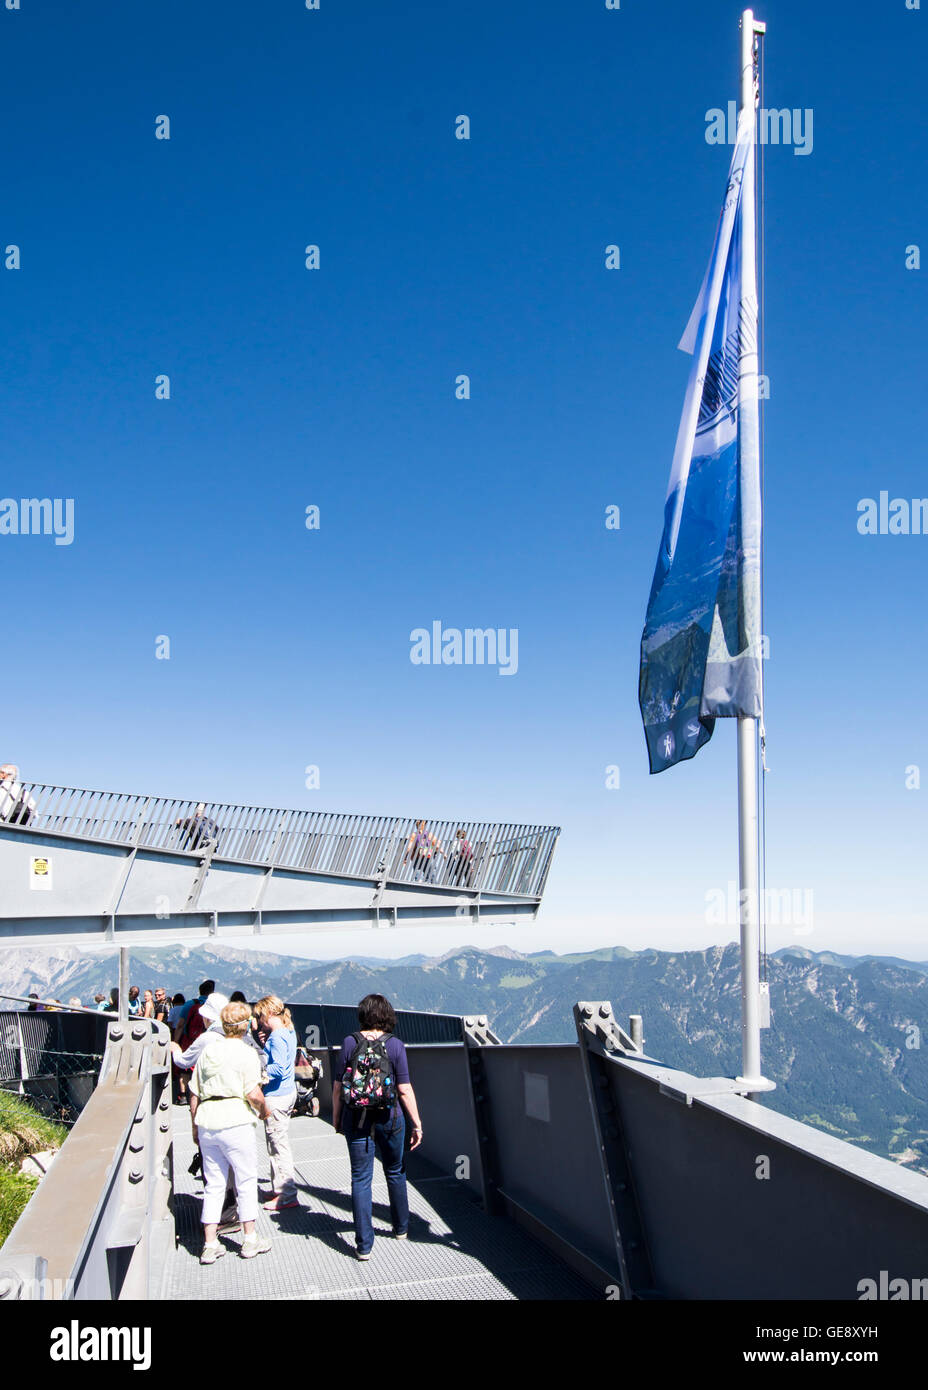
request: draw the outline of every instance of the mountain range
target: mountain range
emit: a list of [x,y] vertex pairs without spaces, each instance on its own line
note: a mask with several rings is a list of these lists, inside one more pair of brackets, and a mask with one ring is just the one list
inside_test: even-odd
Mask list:
[[[700,1075],[736,1075],[740,1069],[740,952],[735,944],[688,952],[631,951],[621,946],[560,956],[547,951],[526,955],[505,947],[462,947],[439,957],[415,955],[396,960],[361,958],[323,962],[218,944],[130,949],[130,979],[144,988],[158,985],[190,995],[203,977],[215,977],[221,990],[241,989],[251,999],[270,990],[291,1001],[352,1004],[368,992],[384,993],[398,1008],[451,1013],[486,1013],[495,1032],[506,1042],[554,1043],[575,1041],[571,1007],[579,1000],[610,1000],[622,1024],[630,1013],[642,1014],[646,1052],[665,1064]],[[762,1036],[763,1070],[778,1086],[762,1101],[767,1106],[928,1175],[928,1049],[920,1045],[928,1014],[928,964],[878,956],[855,957],[790,947],[772,954],[767,961],[773,1020]],[[13,948],[0,953],[0,993],[89,1000],[116,982],[116,952],[93,954],[70,947],[51,953]]]

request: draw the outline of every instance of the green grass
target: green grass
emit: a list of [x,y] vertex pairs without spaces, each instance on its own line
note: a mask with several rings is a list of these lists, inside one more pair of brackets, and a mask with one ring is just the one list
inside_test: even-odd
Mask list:
[[21,1174],[18,1170],[23,1158],[32,1153],[58,1149],[67,1135],[66,1127],[47,1119],[35,1110],[23,1097],[0,1089],[0,1247],[2,1245],[38,1184],[38,1179]]
[[45,1150],[58,1149],[68,1134],[66,1127],[43,1116],[24,1098],[17,1094],[0,1089],[0,1167],[18,1166],[22,1159],[29,1154]]
[[38,1183],[38,1179],[13,1171],[0,1169],[0,1248],[21,1214]]

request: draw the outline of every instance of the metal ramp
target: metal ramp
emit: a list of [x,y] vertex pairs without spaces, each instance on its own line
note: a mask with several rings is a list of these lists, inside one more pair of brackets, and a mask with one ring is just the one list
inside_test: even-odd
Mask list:
[[[559,832],[556,826],[429,819],[423,826],[435,847],[430,858],[411,859],[407,851],[418,822],[412,818],[345,814],[201,802],[34,784],[23,788],[29,810],[0,823],[0,935],[10,944],[46,943],[50,940],[92,944],[130,934],[135,943],[157,942],[182,930],[190,942],[215,936],[444,922],[513,924],[537,915]],[[470,851],[466,859],[455,854],[461,831]]]
[[[193,1154],[188,1111],[174,1107],[175,1214],[178,1245],[168,1254],[161,1272],[160,1297],[167,1301],[213,1299],[308,1300],[594,1300],[603,1296],[510,1220],[486,1215],[453,1177],[435,1176],[427,1163],[409,1155],[410,1234],[406,1243],[391,1239],[386,1186],[379,1163],[374,1163],[373,1212],[376,1237],[371,1261],[362,1263],[355,1258],[349,1164],[344,1140],[323,1119],[292,1119],[291,1132],[301,1207],[273,1217],[259,1211],[257,1230],[274,1241],[271,1253],[246,1262],[238,1256],[239,1235],[221,1237],[228,1253],[213,1266],[201,1266],[200,1183],[186,1172]],[[259,1177],[269,1173],[262,1132],[258,1130]]]

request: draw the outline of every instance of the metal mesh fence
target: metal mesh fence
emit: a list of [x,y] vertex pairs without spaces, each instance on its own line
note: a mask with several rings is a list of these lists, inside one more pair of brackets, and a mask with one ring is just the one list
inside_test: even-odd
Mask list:
[[25,1097],[44,1116],[70,1127],[76,1120],[92,1094],[101,1070],[106,1034],[106,1019],[82,1015],[1,1011],[0,1016],[0,1088]]

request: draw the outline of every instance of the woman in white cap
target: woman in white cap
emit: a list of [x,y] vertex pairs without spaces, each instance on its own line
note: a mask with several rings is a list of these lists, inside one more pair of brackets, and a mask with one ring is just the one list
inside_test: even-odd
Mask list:
[[190,1084],[190,1106],[194,1141],[198,1143],[202,1157],[205,1189],[201,1219],[204,1227],[204,1244],[199,1262],[210,1265],[226,1251],[217,1238],[226,1186],[230,1172],[234,1180],[239,1216],[245,1231],[239,1254],[247,1259],[270,1250],[271,1242],[257,1238],[254,1225],[258,1210],[256,1124],[267,1119],[268,1107],[260,1086],[260,1065],[257,1053],[244,1042],[252,1014],[247,1004],[227,1003],[219,1015],[224,1036],[217,1037],[210,1028],[204,1036],[208,1039],[196,1064]]
[[191,1044],[184,1051],[176,1041],[171,1044],[173,1060],[179,1070],[187,1073],[192,1072],[203,1050],[211,1038],[224,1036],[220,1015],[222,1010],[229,1002],[227,996],[214,992],[209,994],[203,1003],[199,1005],[200,1016],[208,1025],[204,1031],[196,1036]]

